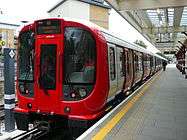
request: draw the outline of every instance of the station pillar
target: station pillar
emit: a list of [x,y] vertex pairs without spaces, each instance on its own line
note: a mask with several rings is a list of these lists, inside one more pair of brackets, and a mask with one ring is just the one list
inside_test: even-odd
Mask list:
[[4,48],[4,102],[5,120],[5,130],[6,132],[10,132],[14,130],[15,128],[15,121],[14,117],[13,110],[15,106],[15,49],[8,48]]

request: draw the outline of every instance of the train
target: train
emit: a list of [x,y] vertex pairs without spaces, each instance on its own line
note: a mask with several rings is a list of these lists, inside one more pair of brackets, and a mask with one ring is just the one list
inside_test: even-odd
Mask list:
[[187,64],[187,57],[186,50],[185,46],[182,46],[175,55],[176,57],[176,66],[179,71],[183,74],[185,75],[185,79],[187,79],[187,75],[186,71],[187,67],[186,68]]
[[30,124],[41,126],[45,128],[49,126],[64,125],[70,129],[73,134],[90,126],[90,124],[104,115],[107,108],[111,102],[117,98],[127,97],[132,89],[162,69],[162,62],[166,60],[161,56],[154,54],[135,44],[131,43],[112,33],[90,22],[81,20],[61,18],[51,18],[45,19],[37,20],[30,24],[24,26],[21,30],[18,37],[17,74],[16,89],[18,104],[14,110],[14,114],[18,130],[28,130]]

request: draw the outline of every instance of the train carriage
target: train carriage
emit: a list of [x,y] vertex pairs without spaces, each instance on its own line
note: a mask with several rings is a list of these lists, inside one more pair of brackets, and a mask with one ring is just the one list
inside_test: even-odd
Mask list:
[[15,109],[15,117],[18,129],[27,130],[29,123],[39,123],[44,122],[48,123],[59,122],[67,125],[71,130],[75,130],[88,127],[90,122],[99,118],[103,115],[108,104],[116,98],[119,94],[125,97],[128,92],[135,86],[161,69],[160,65],[163,59],[134,44],[130,43],[99,27],[91,23],[74,20],[55,18],[35,21],[35,22],[24,27],[21,31],[19,37],[17,86],[18,105]]

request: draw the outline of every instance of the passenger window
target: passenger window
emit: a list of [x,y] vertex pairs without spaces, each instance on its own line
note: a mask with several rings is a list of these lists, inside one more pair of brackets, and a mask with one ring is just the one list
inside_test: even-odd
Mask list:
[[110,78],[112,81],[115,80],[116,76],[115,65],[115,53],[114,48],[110,47],[109,52],[109,56],[110,70]]
[[142,64],[142,55],[141,52],[138,56],[138,59],[139,71],[143,71]]
[[136,69],[137,73],[139,71],[138,58],[137,53],[135,56]]
[[120,60],[119,64],[120,72],[120,76],[123,77],[124,75],[124,59],[123,52],[120,52],[120,53],[119,59],[120,58],[119,62]]
[[129,69],[130,65],[129,67],[130,63],[130,55],[128,51],[127,52],[127,56],[126,54],[127,62],[127,73],[129,76],[130,72],[130,67]]
[[144,62],[144,67],[147,68],[147,56],[148,55],[144,54],[144,60],[143,58]]

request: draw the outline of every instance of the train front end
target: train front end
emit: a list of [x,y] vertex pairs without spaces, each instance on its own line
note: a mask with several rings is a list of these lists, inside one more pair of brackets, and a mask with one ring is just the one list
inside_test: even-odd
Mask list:
[[[36,124],[40,122],[61,122],[70,126],[77,127],[82,127],[80,123],[81,122],[87,126],[88,121],[96,119],[102,115],[104,106],[106,102],[109,85],[108,82],[107,53],[106,42],[100,33],[96,30],[77,22],[70,21],[66,21],[62,19],[46,19],[37,21],[30,25],[24,27],[20,33],[19,37],[18,58],[17,91],[18,105],[15,109],[15,117],[18,129],[24,130],[28,130],[29,123]],[[77,121],[78,126],[75,125]]]

